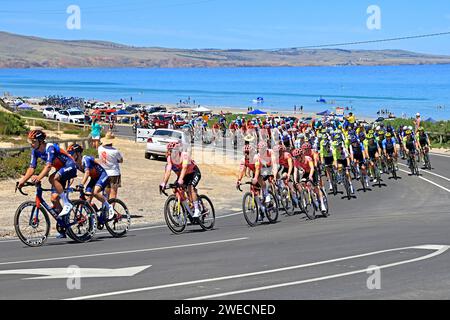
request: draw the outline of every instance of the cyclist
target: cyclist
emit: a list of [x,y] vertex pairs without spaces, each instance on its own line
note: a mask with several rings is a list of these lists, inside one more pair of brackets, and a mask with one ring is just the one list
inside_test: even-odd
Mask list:
[[[322,214],[326,212],[325,204],[323,200],[323,196],[319,188],[319,181],[318,177],[317,172],[314,165],[314,160],[310,157],[306,155],[304,149],[294,149],[292,154],[294,159],[294,182],[297,183],[300,181],[308,180],[312,183],[315,193],[319,195],[320,202]],[[300,177],[299,172],[303,172]]]
[[176,183],[180,186],[187,186],[187,188],[189,199],[194,205],[194,213],[193,218],[199,218],[201,213],[199,207],[197,189],[196,189],[201,179],[201,173],[199,168],[191,158],[187,152],[182,152],[181,145],[179,142],[172,142],[167,145],[167,163],[164,174],[163,181],[160,185],[160,190],[165,189],[172,171],[177,175],[177,179]]
[[327,134],[325,134],[324,136],[323,134],[323,139],[320,143],[320,150],[319,154],[320,154],[321,163],[324,164],[325,168],[326,175],[329,182],[329,190],[332,190],[333,186],[332,185],[332,176],[331,171],[333,164],[333,158],[332,145],[330,140]]
[[396,139],[392,136],[392,133],[388,132],[386,134],[386,138],[384,139],[382,143],[384,155],[386,156],[387,160],[390,160],[392,157],[394,160],[395,169],[397,172],[398,168],[398,160],[397,143]]
[[350,156],[348,150],[343,145],[343,143],[339,136],[335,136],[335,143],[333,146],[333,154],[334,166],[337,171],[340,172],[345,168],[345,170],[346,180],[347,178],[350,185],[350,187],[351,193],[354,194],[354,190],[351,177],[350,174]]
[[[373,134],[368,134],[367,137],[367,146],[365,149],[365,155],[368,160],[369,166],[369,171],[374,172],[375,163],[378,161],[379,155],[378,151],[378,147],[375,141],[375,138]],[[376,177],[374,177],[374,183],[378,182]]]
[[413,135],[412,134],[412,130],[409,129],[405,131],[405,136],[403,139],[403,144],[404,144],[407,156],[408,166],[410,166],[411,165],[410,160],[410,158],[415,156],[416,152],[416,143]]
[[[350,154],[351,162],[354,163],[360,167],[361,173],[364,177],[368,176],[367,175],[366,166],[365,164],[366,160],[364,153],[365,149],[362,142],[361,142],[355,137],[353,137],[351,141],[350,150]],[[366,188],[367,187],[369,187],[369,183],[366,178],[365,179]],[[357,179],[361,179],[358,175]]]
[[[292,194],[294,194],[293,186],[290,180],[292,178],[294,170],[294,166],[292,156],[287,150],[286,146],[282,143],[281,145],[275,146],[274,149],[277,161],[278,169],[277,171],[279,175],[278,179],[282,180],[290,189]],[[291,143],[287,139],[286,144]]]
[[106,171],[94,157],[85,155],[83,157],[83,148],[77,144],[72,144],[67,151],[74,159],[79,170],[84,173],[82,180],[79,186],[85,189],[90,201],[92,201],[92,196],[102,203],[102,207],[108,212],[108,219],[112,219],[115,213],[113,207],[111,207],[103,193],[109,184],[109,177]]
[[[28,140],[32,148],[30,165],[25,174],[19,181],[19,187],[21,187],[31,178],[32,183],[37,183],[41,181],[49,174],[53,167],[56,171],[50,175],[48,179],[52,186],[52,193],[51,200],[56,211],[60,211],[58,218],[69,214],[73,207],[64,191],[67,182],[77,176],[77,168],[74,159],[64,150],[60,148],[58,144],[52,144],[45,142],[46,134],[41,130],[33,130],[28,133]],[[44,160],[46,164],[39,175],[34,175],[38,159]],[[58,198],[62,199],[63,205],[62,209]]]
[[422,155],[425,157],[425,154],[428,153],[431,146],[430,142],[429,137],[425,132],[423,127],[419,127],[417,135],[416,134],[417,147]]

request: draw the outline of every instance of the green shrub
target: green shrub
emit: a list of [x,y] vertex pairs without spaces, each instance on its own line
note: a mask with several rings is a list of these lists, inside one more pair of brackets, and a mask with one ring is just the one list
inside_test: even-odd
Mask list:
[[39,118],[44,118],[43,113],[39,111],[35,110],[22,110],[17,113],[24,117]]
[[[25,173],[29,166],[30,162],[31,154],[31,149],[14,156],[10,155],[6,157],[2,158],[0,156],[0,179],[14,178],[18,178]],[[38,161],[38,165],[36,171],[39,172],[43,167],[42,163]]]
[[25,121],[22,120],[19,116],[15,114],[11,114],[4,112],[0,112],[0,135],[16,135],[16,136],[24,133],[28,131],[25,125]]

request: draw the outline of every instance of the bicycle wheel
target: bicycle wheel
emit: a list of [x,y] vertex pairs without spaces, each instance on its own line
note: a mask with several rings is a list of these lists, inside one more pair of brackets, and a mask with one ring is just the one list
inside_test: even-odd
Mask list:
[[43,208],[37,209],[35,201],[28,201],[20,205],[16,211],[14,219],[14,223],[15,231],[20,240],[26,245],[32,247],[38,247],[43,245],[48,238],[50,230],[50,221],[47,212]]
[[174,194],[168,197],[165,203],[164,210],[164,214],[167,226],[174,234],[178,234],[182,233],[185,229],[187,224],[187,219],[185,210],[182,204],[178,202],[178,200]]
[[96,232],[97,220],[97,216],[95,212],[88,202],[83,200],[75,200],[71,202],[73,207],[69,214],[68,214],[65,222],[66,226],[66,231],[68,236],[75,241],[81,243],[88,242],[92,239]]
[[200,226],[205,230],[211,230],[214,228],[215,222],[215,210],[213,205],[210,199],[205,195],[200,195],[199,197],[201,213],[201,218],[200,216],[199,222]]
[[351,198],[351,195],[350,184],[348,180],[347,176],[344,176],[344,185],[347,195],[348,200],[352,199]]
[[304,212],[307,216],[309,220],[315,220],[316,216],[316,211],[312,203],[312,200],[310,194],[311,193],[306,190],[304,190],[302,191],[304,202]]
[[293,196],[288,186],[286,186],[283,191],[283,197],[282,195],[284,209],[287,215],[290,216],[294,215],[295,213],[295,206]]
[[322,194],[323,200],[325,207],[326,211],[324,212],[322,212],[322,216],[326,218],[329,217],[329,207],[328,198],[326,193],[323,187],[319,189]]
[[129,212],[127,207],[124,202],[118,199],[108,199],[108,203],[113,207],[115,214],[113,218],[106,221],[105,225],[108,231],[113,237],[118,238],[123,237],[128,231],[130,227],[131,221],[131,216]]
[[337,176],[335,171],[333,169],[332,174],[332,191],[334,196],[336,196],[338,191],[337,180]]
[[277,202],[275,199],[275,195],[271,192],[268,193],[268,194],[271,199],[270,198],[270,202],[266,202],[265,204],[266,208],[266,216],[270,223],[274,223],[277,221],[279,213],[279,210]]
[[259,209],[254,198],[253,199],[253,195],[249,192],[244,195],[243,200],[243,211],[244,217],[247,222],[249,226],[254,227],[257,223],[259,215]]

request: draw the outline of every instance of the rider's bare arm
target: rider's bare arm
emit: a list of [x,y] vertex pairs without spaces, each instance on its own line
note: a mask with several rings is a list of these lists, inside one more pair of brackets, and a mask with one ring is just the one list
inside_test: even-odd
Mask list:
[[52,165],[50,164],[46,164],[46,165],[38,176],[32,181],[35,182],[39,182],[45,177],[48,175],[52,168]]
[[33,175],[35,171],[35,168],[29,167],[31,168],[28,168],[25,174],[19,181],[19,186],[22,187]]

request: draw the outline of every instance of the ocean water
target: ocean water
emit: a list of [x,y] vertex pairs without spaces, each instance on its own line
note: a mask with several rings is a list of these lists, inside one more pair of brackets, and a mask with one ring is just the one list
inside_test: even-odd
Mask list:
[[[438,120],[450,118],[450,65],[424,66],[340,67],[257,68],[212,68],[172,69],[160,68],[140,69],[136,68],[114,69],[0,69],[0,93],[7,92],[18,96],[41,97],[54,94],[110,101],[116,101],[122,98],[128,101],[150,103],[175,103],[190,98],[191,102],[205,106],[214,106],[237,107],[246,110],[250,106],[268,111],[292,111],[294,106],[304,105],[304,111],[311,112],[328,110],[333,111],[336,106],[351,108],[356,114],[371,117],[377,117],[377,110],[388,109],[397,116],[412,116],[417,112],[421,112],[424,118],[432,117]],[[260,96],[264,97],[264,104],[257,105],[251,101]],[[327,100],[327,104],[315,102],[322,97]]]

